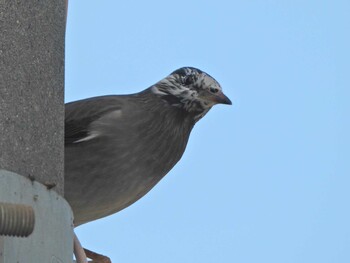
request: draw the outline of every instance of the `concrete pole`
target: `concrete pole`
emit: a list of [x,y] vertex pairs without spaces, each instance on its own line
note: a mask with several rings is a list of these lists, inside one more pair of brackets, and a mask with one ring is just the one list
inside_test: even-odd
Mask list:
[[72,213],[68,204],[62,196],[64,192],[64,82],[64,57],[66,0],[0,0],[0,226],[0,263],[13,262],[53,262],[58,263],[72,262],[73,238]]
[[64,183],[63,173],[64,133],[64,53],[65,31],[65,0],[50,1],[22,0],[18,1],[6,0],[0,0],[0,168],[15,172],[24,176],[32,176],[38,181],[45,183],[56,184],[54,190],[62,195]]

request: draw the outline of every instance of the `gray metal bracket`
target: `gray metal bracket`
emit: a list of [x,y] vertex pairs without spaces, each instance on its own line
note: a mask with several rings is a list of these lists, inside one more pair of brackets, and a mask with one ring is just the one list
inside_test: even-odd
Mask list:
[[[14,262],[27,263],[39,263],[43,262],[56,263],[63,263],[72,262],[73,248],[73,215],[70,207],[64,198],[52,190],[48,190],[46,186],[22,176],[5,170],[0,170],[0,202],[5,203],[3,207],[8,208],[8,204],[20,205],[27,209],[22,215],[17,215],[17,222],[13,220],[8,221],[23,227],[24,222],[18,219],[28,220],[27,224],[24,228],[24,233],[29,234],[32,222],[34,227],[31,234],[27,237],[0,236],[0,263],[10,263]],[[10,210],[7,211],[3,210],[3,217],[7,213],[17,213]],[[15,229],[12,224],[4,230]],[[35,221],[31,222],[31,216],[35,216]],[[34,214],[30,216],[32,207]],[[2,222],[6,222],[5,216]],[[11,235],[11,231],[6,233]]]

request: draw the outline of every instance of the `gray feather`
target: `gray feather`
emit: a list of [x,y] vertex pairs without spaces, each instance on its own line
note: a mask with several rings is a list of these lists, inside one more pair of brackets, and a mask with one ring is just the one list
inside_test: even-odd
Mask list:
[[96,97],[66,104],[65,125],[65,197],[73,209],[75,226],[104,217],[119,211],[133,203],[143,196],[169,172],[180,159],[186,147],[192,129],[195,123],[207,113],[213,105],[219,103],[230,104],[231,102],[222,92],[219,84],[207,74],[194,68],[185,68],[175,72],[146,90],[137,94]]
[[[69,124],[66,136],[65,159],[65,196],[74,211],[76,225],[91,221],[114,213],[128,206],[146,194],[155,184],[161,180],[180,159],[185,149],[190,132],[194,124],[193,120],[181,110],[170,106],[165,107],[164,102],[152,94],[126,97],[115,96],[91,99],[87,101],[82,101],[66,105],[66,120]],[[100,133],[94,139],[73,143],[87,137],[92,132]],[[113,117],[110,113],[114,113],[121,110],[122,114]]]

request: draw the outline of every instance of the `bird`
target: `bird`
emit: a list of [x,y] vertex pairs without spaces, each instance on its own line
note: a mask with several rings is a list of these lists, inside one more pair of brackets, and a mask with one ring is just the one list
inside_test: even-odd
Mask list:
[[196,68],[190,67],[183,67],[173,72],[168,76],[145,90],[135,94],[125,95],[112,95],[90,98],[68,103],[65,106],[65,197],[72,208],[74,216],[74,222],[76,226],[113,214],[127,207],[142,197],[164,177],[181,158],[185,150],[192,128],[215,104],[232,104],[229,98],[224,94],[220,85],[215,79],[208,74]]
[[77,226],[111,215],[129,206],[144,196],[172,169],[181,158],[185,150],[191,132],[196,123],[207,114],[212,107],[217,104],[232,104],[231,100],[224,94],[220,85],[213,77],[201,70],[193,67],[183,67],[174,71],[169,75],[143,91],[134,94],[124,95],[111,95],[95,97],[67,103],[65,107],[65,172],[64,195],[72,209],[74,217],[74,225]]

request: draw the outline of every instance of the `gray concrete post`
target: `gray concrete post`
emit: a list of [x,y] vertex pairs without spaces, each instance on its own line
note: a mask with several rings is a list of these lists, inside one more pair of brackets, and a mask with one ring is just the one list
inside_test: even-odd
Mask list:
[[39,1],[29,0],[18,1],[6,0],[0,0],[0,168],[15,172],[24,176],[34,176],[37,181],[57,184],[54,190],[63,195],[63,193],[64,114],[63,91],[64,79],[65,0],[52,1],[48,0]]
[[[65,0],[17,0],[0,0],[0,202],[2,226],[0,236],[0,263],[13,262],[72,262],[73,238],[72,213],[69,206],[62,196],[64,192],[64,102],[63,98],[64,70],[65,18],[66,13]],[[23,237],[5,236],[14,231]],[[54,186],[51,190],[42,184]],[[23,221],[17,219],[24,216],[28,218]],[[5,216],[6,212],[13,220]],[[28,222],[23,225],[19,222]]]

